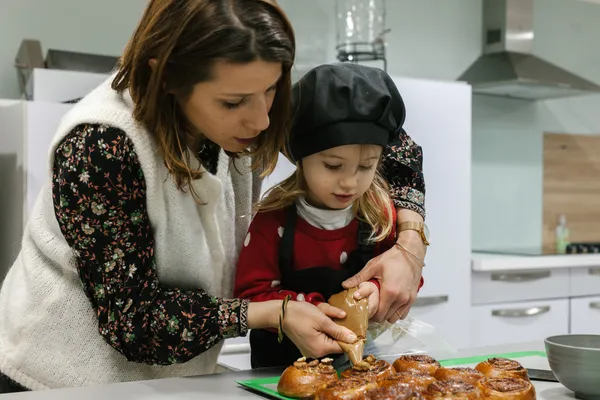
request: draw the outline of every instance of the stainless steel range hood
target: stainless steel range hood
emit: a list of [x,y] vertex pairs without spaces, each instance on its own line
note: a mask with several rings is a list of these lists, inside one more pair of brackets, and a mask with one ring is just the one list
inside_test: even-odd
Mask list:
[[483,0],[483,39],[484,43],[483,54],[457,79],[472,84],[473,93],[533,100],[563,97],[594,93],[600,93],[600,86],[538,57],[532,54],[533,40],[533,0]]

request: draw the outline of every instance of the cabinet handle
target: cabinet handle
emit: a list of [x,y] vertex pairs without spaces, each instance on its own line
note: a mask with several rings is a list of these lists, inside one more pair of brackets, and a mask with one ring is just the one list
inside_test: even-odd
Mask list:
[[594,276],[600,275],[600,268],[590,268],[589,270],[589,274],[592,275],[596,275]]
[[551,307],[549,306],[538,306],[540,307],[535,307],[520,309],[508,309],[492,310],[492,316],[503,317],[527,317],[534,316],[546,313],[550,311]]
[[525,282],[543,279],[551,276],[551,272],[548,270],[544,270],[546,271],[542,271],[519,273],[507,273],[491,274],[491,281],[516,282]]
[[443,295],[441,296],[440,296],[418,297],[413,304],[413,307],[421,307],[435,305],[447,302],[449,298],[448,295]]
[[591,302],[589,305],[589,306],[591,309],[595,309],[600,310],[600,302]]

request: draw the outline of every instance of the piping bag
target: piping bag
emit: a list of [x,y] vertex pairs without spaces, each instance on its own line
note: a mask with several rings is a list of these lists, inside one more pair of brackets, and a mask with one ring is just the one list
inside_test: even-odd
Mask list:
[[363,361],[364,350],[369,322],[368,299],[364,298],[360,300],[356,300],[353,296],[358,288],[351,288],[331,296],[328,300],[329,304],[346,312],[346,317],[339,319],[337,318],[333,319],[334,322],[351,330],[357,337],[357,341],[351,344],[345,342],[337,341],[350,360],[355,369],[369,369],[369,365]]

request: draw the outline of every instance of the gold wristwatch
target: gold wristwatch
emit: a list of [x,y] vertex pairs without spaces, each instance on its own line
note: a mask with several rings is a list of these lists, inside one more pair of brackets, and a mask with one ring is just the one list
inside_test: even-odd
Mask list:
[[402,222],[399,227],[399,232],[407,230],[414,230],[420,233],[423,242],[426,246],[430,246],[430,234],[428,228],[426,224],[422,222],[410,221]]

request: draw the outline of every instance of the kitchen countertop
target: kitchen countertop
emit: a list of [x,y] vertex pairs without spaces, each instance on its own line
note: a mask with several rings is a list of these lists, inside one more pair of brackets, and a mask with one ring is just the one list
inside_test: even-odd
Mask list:
[[[96,400],[105,399],[118,400],[122,399],[131,400],[143,399],[148,400],[213,399],[260,399],[260,396],[241,388],[235,381],[275,376],[281,373],[282,369],[249,370],[248,371],[228,372],[220,374],[186,378],[177,378],[148,381],[132,382],[103,386],[89,387],[22,393],[9,394],[3,395],[2,399],[29,400],[73,400],[77,399]],[[535,342],[476,348],[460,351],[459,357],[464,357],[521,351],[544,350],[544,343],[541,341]],[[573,393],[557,383],[536,382],[537,400],[575,399]]]
[[600,254],[580,254],[546,255],[533,256],[525,255],[510,255],[486,253],[478,253],[472,253],[472,271],[482,272],[524,270],[572,268],[595,268],[600,267]]

